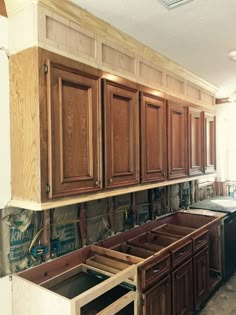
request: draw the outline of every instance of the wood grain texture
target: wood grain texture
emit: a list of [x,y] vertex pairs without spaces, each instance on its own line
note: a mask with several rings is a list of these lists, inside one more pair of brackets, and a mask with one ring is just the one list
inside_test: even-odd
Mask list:
[[167,120],[168,136],[168,173],[169,179],[188,176],[188,143],[187,120],[187,108],[183,106],[169,102],[168,105],[168,116]]
[[108,188],[135,184],[139,182],[139,121],[138,98],[138,93],[137,89],[133,89],[129,84],[121,85],[113,81],[104,80],[104,133],[105,155],[105,187]]
[[7,17],[7,14],[5,2],[4,0],[0,0],[0,15],[3,16]]
[[11,130],[11,150],[12,198],[40,202],[41,189],[40,184],[41,180],[40,173],[40,135],[39,131],[40,126],[39,117],[39,80],[38,57],[38,52],[37,48],[32,48],[10,57],[10,108]]
[[141,172],[142,176],[142,182],[149,182],[159,180],[165,180],[167,177],[167,143],[166,139],[167,135],[166,130],[166,104],[165,100],[158,98],[151,94],[141,93],[141,157],[142,159],[141,164],[142,168]]
[[204,112],[204,140],[203,138],[204,144],[204,169],[205,173],[208,173],[215,172],[216,168],[216,119],[215,115],[209,114],[211,113]]
[[203,173],[204,169],[203,164],[203,154],[204,150],[203,137],[203,114],[202,112],[192,108],[189,108],[188,115],[188,123],[189,127],[188,131],[189,135],[189,171],[190,175],[204,174]]

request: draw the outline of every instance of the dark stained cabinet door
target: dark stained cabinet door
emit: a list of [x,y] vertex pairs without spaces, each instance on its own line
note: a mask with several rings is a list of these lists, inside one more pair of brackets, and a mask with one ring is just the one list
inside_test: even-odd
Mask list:
[[200,306],[203,301],[207,298],[209,290],[209,255],[208,248],[205,248],[200,252],[193,257],[194,273],[194,301],[195,309],[199,309]]
[[100,105],[99,88],[100,82],[98,78],[92,76],[80,74],[75,70],[52,64],[50,64],[48,78],[48,116],[49,150],[48,154],[49,158],[49,176],[48,180],[50,187],[49,198],[65,196],[92,191],[96,191],[102,188],[101,167],[101,153],[100,144],[101,140],[100,129]]
[[143,295],[143,315],[171,315],[171,288],[170,277],[168,276],[156,285],[150,289],[144,294]]
[[139,123],[138,92],[134,84],[130,84],[125,81],[123,85],[106,80],[104,80],[104,135],[105,157],[105,187],[110,188],[135,184],[139,184]]
[[181,105],[169,102],[168,105],[168,118],[167,122],[168,128],[168,175],[169,179],[175,178],[184,177],[188,176],[188,143],[187,120],[187,107],[181,106]]
[[203,174],[204,170],[203,163],[203,154],[204,150],[203,143],[203,114],[202,112],[195,109],[189,108],[189,116],[188,120],[189,126],[189,171],[190,175],[199,175]]
[[165,180],[167,177],[167,162],[166,119],[166,104],[165,100],[161,99],[149,94],[141,93],[141,155],[142,163],[141,161],[142,169],[142,182],[147,182]]
[[172,273],[172,300],[173,310],[172,314],[175,315],[188,315],[192,314],[193,310],[193,295],[192,266],[192,259],[191,259],[177,269]]
[[208,173],[215,172],[216,168],[216,130],[215,132],[216,124],[216,120],[214,115],[213,114],[205,113],[204,111],[204,163],[205,173]]

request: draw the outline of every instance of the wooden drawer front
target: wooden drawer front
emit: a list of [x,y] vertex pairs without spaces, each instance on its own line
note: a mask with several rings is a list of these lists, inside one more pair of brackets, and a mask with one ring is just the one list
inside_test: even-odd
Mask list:
[[170,255],[167,255],[159,259],[155,258],[150,262],[141,266],[141,274],[142,274],[141,278],[142,284],[141,282],[142,289],[145,289],[149,287],[154,284],[157,280],[166,274],[170,271]]
[[209,236],[209,232],[207,231],[205,231],[203,232],[199,235],[193,238],[193,251],[195,252],[201,248],[202,248],[206,245],[208,244]]
[[173,268],[180,264],[182,262],[187,258],[191,256],[192,254],[192,241],[190,240],[180,247],[176,248],[176,249],[171,251],[172,255],[172,266]]

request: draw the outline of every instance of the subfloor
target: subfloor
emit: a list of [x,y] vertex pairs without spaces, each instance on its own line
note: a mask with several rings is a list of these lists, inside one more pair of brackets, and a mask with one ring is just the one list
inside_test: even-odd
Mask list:
[[236,315],[236,274],[235,272],[228,281],[223,285],[220,288],[211,298],[203,309],[199,313],[199,314],[204,315]]

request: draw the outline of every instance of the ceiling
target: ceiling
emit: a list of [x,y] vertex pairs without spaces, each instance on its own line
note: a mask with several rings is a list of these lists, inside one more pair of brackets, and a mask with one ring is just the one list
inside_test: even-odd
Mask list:
[[70,0],[128,34],[176,62],[219,88],[217,97],[228,97],[232,92],[236,90],[236,61],[231,60],[228,54],[231,50],[236,50],[236,0],[193,0],[177,7],[172,9],[168,9],[161,4],[160,0],[121,0],[117,1],[105,0]]

